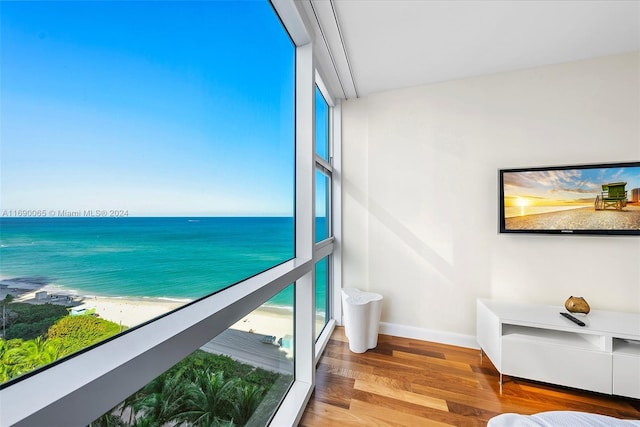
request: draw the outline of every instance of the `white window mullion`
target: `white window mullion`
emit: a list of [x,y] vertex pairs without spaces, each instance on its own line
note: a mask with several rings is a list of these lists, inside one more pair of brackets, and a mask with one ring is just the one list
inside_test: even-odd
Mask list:
[[332,232],[334,239],[331,274],[332,276],[332,314],[334,319],[340,324],[342,324],[341,294],[342,282],[342,264],[341,259],[342,235],[341,222],[342,203],[340,174],[341,168],[341,104],[337,103],[330,111],[330,150],[332,158],[332,165],[334,173],[332,173],[331,186],[332,201],[331,208]]
[[[296,55],[296,259],[311,260],[313,256],[313,242],[315,231],[314,204],[315,173],[314,166],[314,99],[313,95],[314,83],[313,53],[311,43],[297,48]],[[314,377],[310,362],[313,358],[313,302],[314,298],[313,283],[310,273],[296,282],[296,308],[295,313],[296,319],[295,332],[296,380],[312,383]]]
[[[296,47],[296,259],[304,262],[312,260],[313,255],[315,228],[314,192],[315,187],[314,138],[315,121],[314,116],[314,71],[312,44]],[[295,292],[295,329],[294,334],[295,380],[290,391],[272,420],[271,426],[297,425],[315,385],[315,295],[313,275],[313,263],[305,275],[296,281]]]

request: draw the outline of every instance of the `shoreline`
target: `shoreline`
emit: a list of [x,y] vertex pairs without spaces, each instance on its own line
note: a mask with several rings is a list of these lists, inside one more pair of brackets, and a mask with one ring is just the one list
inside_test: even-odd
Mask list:
[[[73,291],[37,281],[28,281],[34,278],[0,278],[0,301],[10,294],[14,296],[13,301],[38,305],[49,303],[71,307],[74,311],[83,309],[94,310],[97,317],[131,328],[156,318],[191,303],[193,299],[175,299],[163,297],[134,297],[112,296],[80,295]],[[267,305],[259,307],[228,328],[268,336],[274,336],[278,339],[293,335],[293,307]],[[43,291],[48,293],[37,298],[36,293]]]

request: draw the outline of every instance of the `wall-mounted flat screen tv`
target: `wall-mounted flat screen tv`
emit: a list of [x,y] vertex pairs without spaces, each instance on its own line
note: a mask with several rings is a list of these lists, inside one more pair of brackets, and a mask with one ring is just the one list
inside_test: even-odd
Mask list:
[[591,234],[614,235],[640,235],[640,161],[633,162],[567,166],[503,169],[499,170],[499,225],[501,233]]

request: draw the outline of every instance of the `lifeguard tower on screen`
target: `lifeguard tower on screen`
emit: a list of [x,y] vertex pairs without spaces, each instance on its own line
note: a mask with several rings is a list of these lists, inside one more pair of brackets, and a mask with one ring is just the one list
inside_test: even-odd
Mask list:
[[616,182],[614,183],[602,184],[602,193],[596,197],[595,204],[595,210],[603,210],[609,208],[614,208],[617,210],[622,210],[627,204],[627,192],[625,188],[627,183],[625,182]]

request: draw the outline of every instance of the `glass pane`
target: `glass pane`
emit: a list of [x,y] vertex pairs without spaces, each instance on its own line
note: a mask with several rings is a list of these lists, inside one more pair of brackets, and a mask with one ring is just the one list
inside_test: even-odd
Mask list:
[[[12,366],[2,365],[2,382],[196,299],[210,294],[294,257],[294,152],[295,48],[269,2],[3,2],[0,18],[1,134],[0,296],[5,312],[0,350],[10,347],[15,355],[39,344],[56,349],[37,359],[13,358]],[[51,337],[63,337],[70,330],[86,332],[92,339],[77,338],[61,347]]]
[[294,380],[293,350],[293,284],[263,305],[195,352],[155,379],[92,423],[91,426],[230,426],[266,426]]
[[328,162],[329,158],[329,107],[317,85],[315,88],[315,119],[316,133],[315,138],[316,154]]
[[325,257],[315,265],[315,290],[316,308],[315,312],[316,322],[316,339],[318,338],[327,322],[329,318],[329,257]]
[[322,241],[330,236],[330,223],[329,219],[330,207],[330,195],[329,191],[330,187],[330,181],[328,176],[316,169],[316,195],[315,219],[316,223],[315,238],[315,242]]

